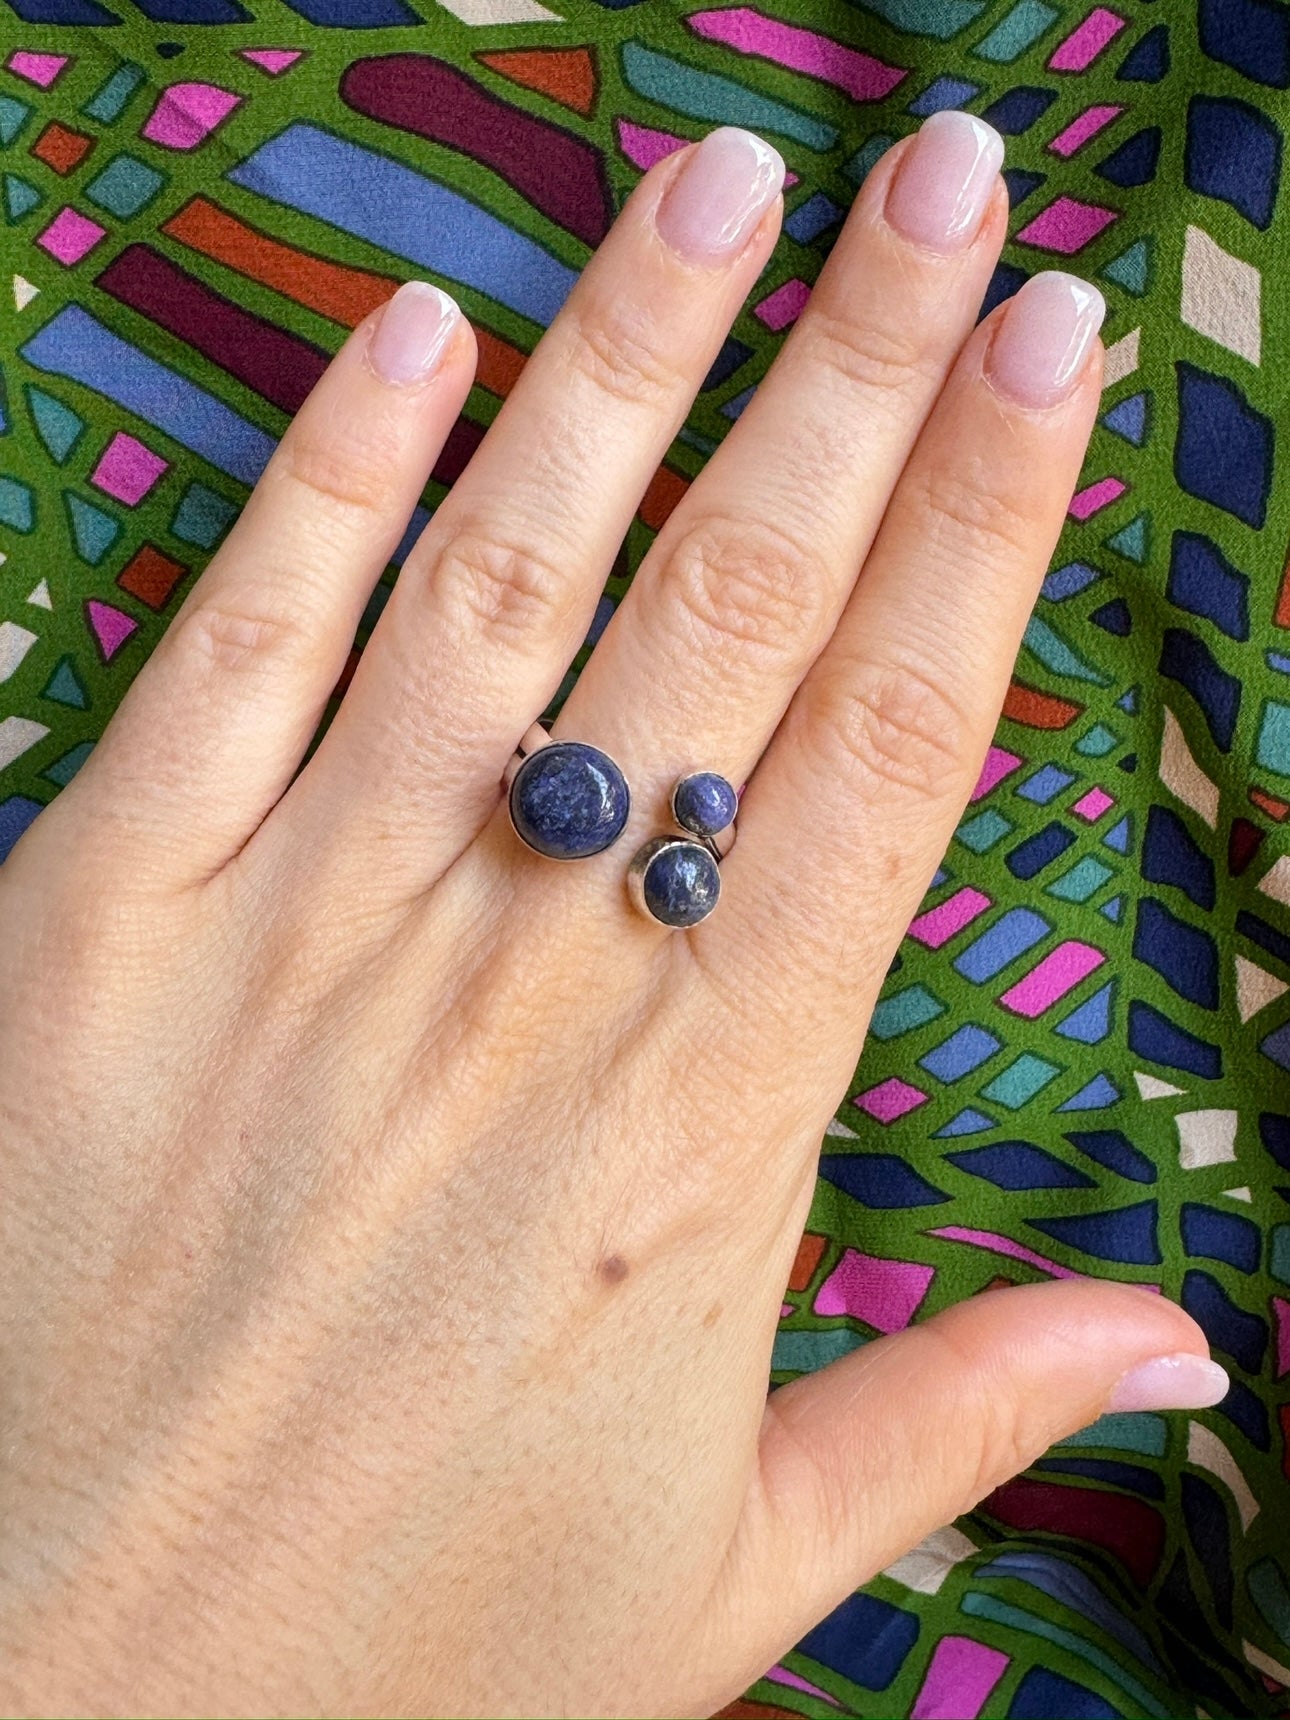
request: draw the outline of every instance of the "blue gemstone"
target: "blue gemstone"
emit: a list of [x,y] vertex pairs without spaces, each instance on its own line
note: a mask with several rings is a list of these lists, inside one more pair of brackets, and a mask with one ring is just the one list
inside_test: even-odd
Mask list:
[[522,763],[512,782],[509,805],[512,821],[520,837],[537,852],[555,859],[582,859],[605,850],[622,835],[630,811],[630,792],[619,767],[599,749],[581,742],[560,741],[539,748]]
[[668,927],[683,928],[697,924],[713,911],[719,898],[721,884],[719,869],[712,855],[697,843],[677,841],[656,854],[645,870],[643,888],[645,903],[654,918]]
[[685,829],[699,836],[714,836],[725,829],[734,821],[738,808],[737,794],[728,781],[717,773],[701,772],[684,777],[677,783],[673,796],[673,810],[676,820]]

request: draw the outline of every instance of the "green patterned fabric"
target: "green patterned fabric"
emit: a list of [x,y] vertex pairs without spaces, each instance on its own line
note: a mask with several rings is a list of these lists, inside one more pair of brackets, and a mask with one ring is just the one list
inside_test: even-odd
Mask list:
[[[1274,0],[767,0],[754,6],[691,0],[12,0],[0,6],[0,184],[6,309],[0,372],[0,855],[76,771],[345,331],[413,274],[452,290],[481,333],[481,375],[406,540],[461,470],[541,331],[644,167],[718,122],[744,123],[772,139],[790,166],[785,233],[646,498],[606,589],[601,626],[665,516],[739,413],[801,308],[857,185],[888,144],[940,107],[970,108],[1006,134],[1013,228],[988,304],[1046,265],[1086,273],[1108,298],[1105,404],[982,779],[886,985],[859,1071],[826,1141],[816,1201],[790,1285],[773,1364],[778,1383],[992,1284],[1082,1273],[1157,1286],[1196,1315],[1235,1383],[1213,1412],[1110,1417],[1066,1443],[848,1600],[729,1712],[750,1715],[1095,1717],[1290,1714],[1290,1577],[1286,1504],[1290,1291],[1290,585],[1285,582],[1290,272],[1279,200],[1290,69],[1290,9]],[[393,567],[369,607],[360,642],[378,615]]]

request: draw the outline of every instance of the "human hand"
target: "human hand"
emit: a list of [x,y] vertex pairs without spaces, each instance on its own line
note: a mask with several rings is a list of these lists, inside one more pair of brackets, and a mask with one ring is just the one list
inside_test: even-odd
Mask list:
[[[1092,428],[1100,379],[1096,294],[1063,276],[1040,277],[973,331],[1007,220],[997,142],[978,123],[943,115],[878,163],[782,356],[658,537],[562,711],[555,732],[603,746],[627,771],[634,811],[622,842],[576,865],[540,860],[510,830],[499,783],[516,743],[560,685],[637,503],[776,238],[781,164],[747,134],[722,132],[648,173],[408,560],[328,734],[296,776],[363,609],[471,384],[472,334],[442,295],[414,285],[360,326],[305,405],[243,513],[75,780],[20,841],[0,875],[0,1419],[0,1710],[17,1713],[707,1714],[731,1699],[858,1584],[1103,1409],[1211,1403],[1226,1386],[1195,1323],[1160,1297],[1080,1279],[981,1296],[766,1396],[770,1350],[827,1120],[851,1075],[879,985],[972,786]],[[633,913],[623,884],[629,856],[668,820],[671,783],[697,767],[748,783],[717,914],[680,934]]]

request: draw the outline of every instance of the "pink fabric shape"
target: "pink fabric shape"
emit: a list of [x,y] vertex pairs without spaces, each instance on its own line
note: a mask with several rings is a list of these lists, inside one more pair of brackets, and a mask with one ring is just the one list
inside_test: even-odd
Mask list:
[[951,1226],[933,1230],[927,1234],[967,1244],[1022,1261],[1057,1278],[1081,1278],[1086,1276],[1061,1265],[1011,1239],[1000,1234],[957,1226]]
[[1071,156],[1124,111],[1121,106],[1105,104],[1090,107],[1075,119],[1054,138],[1048,146],[1051,151],[1065,157]]
[[1271,1301],[1277,1324],[1277,1379],[1281,1378],[1290,1372],[1290,1303],[1278,1296],[1272,1296]]
[[854,1098],[853,1103],[883,1125],[888,1125],[927,1101],[927,1094],[896,1077],[892,1077]]
[[835,1707],[840,1707],[838,1700],[822,1689],[795,1673],[782,1666],[777,1666],[770,1669],[765,1675],[767,1679],[793,1689],[806,1693]]
[[[648,171],[657,161],[686,146],[688,139],[637,124],[621,118],[617,122],[619,144],[627,158],[643,171]],[[799,182],[799,176],[787,170],[783,188],[789,189]]]
[[780,332],[796,320],[808,301],[811,289],[807,283],[795,278],[789,280],[765,298],[755,309],[755,314],[771,331]]
[[1008,775],[1019,767],[1024,761],[1018,756],[997,746],[991,745],[980,775],[970,798],[973,803],[985,797]]
[[990,898],[971,887],[964,887],[939,905],[917,917],[908,928],[908,935],[931,949],[938,949],[993,904]]
[[48,88],[53,84],[69,62],[69,57],[28,50],[16,50],[7,61],[7,68],[17,75],[43,88]]
[[72,266],[81,260],[104,236],[106,229],[69,206],[64,206],[35,242],[65,266]]
[[247,49],[240,51],[240,57],[256,65],[272,77],[277,77],[302,57],[302,50]]
[[179,151],[194,150],[241,103],[242,98],[235,93],[207,83],[187,82],[173,85],[163,91],[154,109],[142,128],[141,135],[153,143]]
[[90,482],[98,488],[128,506],[135,506],[151,489],[168,468],[168,462],[126,432],[118,432],[107,447],[90,477]]
[[1125,26],[1125,19],[1106,8],[1099,6],[1093,10],[1073,32],[1059,44],[1048,62],[1049,68],[1056,71],[1083,72],[1107,45]]
[[911,1720],[977,1720],[988,1698],[1010,1664],[1009,1655],[984,1644],[954,1634],[942,1638],[935,1649],[925,1679],[911,1710]]
[[1106,960],[1104,952],[1082,942],[1071,940],[1062,944],[1051,952],[1029,973],[1002,995],[1000,1002],[1014,1013],[1030,1018],[1038,1017],[1076,986]]
[[1100,818],[1115,802],[1113,797],[1100,787],[1094,787],[1072,805],[1072,812],[1091,823]]
[[933,1267],[868,1255],[848,1247],[832,1273],[823,1281],[812,1310],[820,1316],[847,1315],[858,1318],[886,1335],[907,1328],[925,1297],[936,1272]]
[[1080,250],[1117,218],[1117,212],[1105,207],[1086,203],[1062,194],[1015,235],[1019,242],[1065,255],[1070,255]]
[[895,67],[819,33],[774,19],[748,6],[695,13],[687,20],[696,33],[722,42],[738,51],[761,57],[844,89],[855,101],[883,100],[908,74],[906,69]]
[[1071,516],[1082,523],[1094,514],[1117,500],[1124,494],[1128,486],[1117,477],[1110,476],[1092,484],[1077,492],[1069,504],[1068,511]]
[[138,628],[138,623],[119,609],[95,599],[89,599],[86,604],[87,616],[105,662],[110,660]]

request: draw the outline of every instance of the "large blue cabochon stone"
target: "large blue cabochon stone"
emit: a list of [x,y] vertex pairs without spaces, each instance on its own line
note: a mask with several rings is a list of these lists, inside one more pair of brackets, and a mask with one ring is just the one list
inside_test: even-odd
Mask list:
[[515,775],[510,792],[510,813],[518,834],[534,849],[545,856],[558,859],[585,858],[603,851],[619,838],[627,822],[631,795],[621,770],[605,753],[583,742],[561,741],[541,747],[524,761]]

